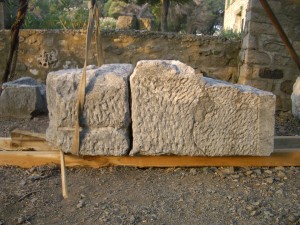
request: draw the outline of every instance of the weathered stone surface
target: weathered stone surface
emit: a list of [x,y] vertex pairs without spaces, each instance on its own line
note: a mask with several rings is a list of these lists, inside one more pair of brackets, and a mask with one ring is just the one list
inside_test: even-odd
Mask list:
[[152,19],[148,18],[141,18],[137,21],[139,21],[139,29],[142,30],[149,30],[149,31],[153,30],[154,23]]
[[295,117],[299,119],[300,119],[300,77],[298,77],[293,87],[293,92],[291,96],[292,104],[292,112],[294,116]]
[[[130,123],[129,97],[128,80],[133,68],[132,64],[108,64],[98,68],[89,65],[87,72],[87,76],[86,95],[83,113],[79,123],[82,125],[80,155],[124,155],[128,153],[130,143],[128,133],[128,127]],[[75,105],[77,93],[77,88],[82,71],[82,69],[68,69],[49,73],[47,80],[47,97],[49,112],[50,123],[46,133],[47,140],[51,142],[54,146],[62,148],[64,152],[69,152],[71,147],[72,141],[73,129],[75,125]]]
[[280,86],[280,90],[284,93],[290,95],[292,94],[293,90],[294,81],[290,80],[286,80],[282,82]]
[[119,16],[116,24],[116,28],[119,29],[138,29],[138,25],[139,23],[136,16]]
[[273,150],[274,126],[275,97],[272,93],[266,92],[247,86],[231,84],[207,78],[203,78],[191,68],[178,61],[165,61],[156,60],[152,61],[139,61],[131,77],[133,141],[133,149],[130,154],[155,155],[173,154],[182,155],[206,155],[210,156],[223,155],[269,155]]
[[13,118],[30,118],[35,115],[41,113],[47,112],[46,93],[45,94],[46,89],[45,85],[39,83],[32,78],[28,77],[24,77],[17,80],[5,83],[1,86],[3,90],[0,97],[0,117]]

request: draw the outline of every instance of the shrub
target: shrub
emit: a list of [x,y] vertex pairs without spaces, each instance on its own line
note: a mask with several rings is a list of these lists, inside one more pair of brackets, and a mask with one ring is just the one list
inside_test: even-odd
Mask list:
[[224,38],[230,40],[241,39],[241,33],[233,31],[234,30],[221,30],[220,35],[219,33],[219,37]]
[[100,18],[100,28],[103,29],[114,29],[116,28],[116,24],[117,20],[111,17],[103,17],[105,18]]

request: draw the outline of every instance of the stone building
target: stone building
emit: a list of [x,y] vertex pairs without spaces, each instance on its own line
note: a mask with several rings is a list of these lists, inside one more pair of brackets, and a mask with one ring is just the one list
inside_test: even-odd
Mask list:
[[225,0],[225,5],[224,24],[224,29],[227,30],[232,30],[236,32],[240,32],[244,29],[246,13],[247,7],[249,0]]
[[[246,16],[241,49],[239,56],[239,76],[238,83],[253,86],[260,89],[273,92],[277,97],[277,109],[287,110],[291,110],[291,93],[296,79],[299,75],[299,71],[295,63],[292,59],[288,51],[261,5],[259,0],[249,0]],[[296,52],[300,55],[300,0],[267,0],[271,8],[289,39]]]

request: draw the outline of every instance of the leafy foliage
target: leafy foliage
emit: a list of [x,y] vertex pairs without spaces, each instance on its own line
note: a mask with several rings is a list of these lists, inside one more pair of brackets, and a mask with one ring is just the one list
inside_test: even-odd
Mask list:
[[115,1],[109,0],[112,1],[108,10],[108,16],[111,17],[116,18],[121,15],[122,10],[128,5],[125,2],[121,1]]
[[[174,32],[190,33],[213,34],[222,26],[223,20],[224,0],[170,0],[170,5],[167,18],[168,26],[168,30]],[[88,10],[83,5],[83,0],[30,0],[29,10],[25,22],[24,28],[33,29],[79,29],[85,27],[88,15]],[[142,4],[149,3],[150,5],[149,10],[147,15],[154,17],[155,27],[159,27],[161,24],[161,0],[97,0],[100,6],[101,14],[105,17],[113,17],[114,19],[110,19],[106,18],[101,20],[103,24],[106,28],[115,28],[115,20],[120,15],[123,13],[135,13],[135,11],[128,11],[128,6],[135,6],[135,8],[141,8]],[[18,1],[14,0],[6,0],[6,5],[10,16],[13,23],[17,10]]]
[[241,33],[236,32],[232,30],[221,30],[220,35],[219,33],[219,37],[229,40],[232,40],[241,39]]

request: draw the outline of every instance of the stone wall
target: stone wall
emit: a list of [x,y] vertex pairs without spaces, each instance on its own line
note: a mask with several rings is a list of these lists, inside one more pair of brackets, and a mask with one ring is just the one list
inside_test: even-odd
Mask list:
[[[102,35],[105,54],[106,63],[130,63],[134,65],[140,60],[147,59],[173,59],[179,60],[209,76],[228,81],[232,81],[237,79],[238,69],[238,55],[240,48],[240,41],[230,41],[215,37],[188,35],[181,35],[170,33],[165,34],[145,31],[103,31]],[[29,76],[45,81],[48,72],[60,69],[83,67],[85,46],[85,37],[86,33],[82,31],[42,30],[22,30],[20,34],[20,46],[16,74],[15,78]],[[9,49],[9,40],[10,32],[3,29],[0,33],[0,65],[0,79],[3,75],[6,61]],[[88,64],[96,64],[95,53],[95,49],[93,46]]]
[[[253,86],[264,90],[271,91],[277,95],[277,109],[291,110],[291,102],[290,98],[295,80],[300,75],[296,65],[289,55],[288,51],[281,40],[278,34],[271,23],[260,3],[259,0],[250,0],[249,3],[246,19],[245,32],[243,40],[242,49],[240,53],[240,70],[239,83]],[[290,0],[269,0],[268,2],[295,49],[298,54],[300,53],[300,1]]]

